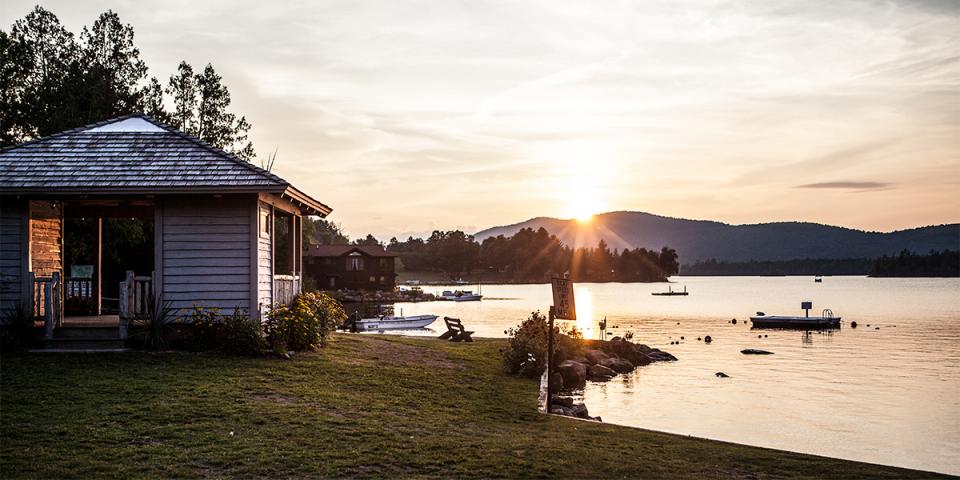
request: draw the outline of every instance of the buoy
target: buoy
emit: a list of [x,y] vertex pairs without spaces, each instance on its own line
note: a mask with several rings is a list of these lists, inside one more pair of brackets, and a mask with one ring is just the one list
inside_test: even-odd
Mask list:
[[857,327],[857,323],[856,321],[852,321],[851,324],[851,328],[855,328]]
[[704,342],[708,343],[712,342],[712,339],[710,335],[704,337]]
[[758,338],[762,338],[762,335],[758,335]]
[[766,338],[769,336],[766,334],[764,334],[764,337]]
[[683,340],[686,338],[683,336],[680,337],[682,341]]
[[875,327],[875,330],[879,330],[881,328],[879,327]]
[[737,324],[737,318],[736,320],[735,318],[731,320],[732,325],[733,324]]
[[703,339],[701,337],[697,337],[697,341],[701,341]]

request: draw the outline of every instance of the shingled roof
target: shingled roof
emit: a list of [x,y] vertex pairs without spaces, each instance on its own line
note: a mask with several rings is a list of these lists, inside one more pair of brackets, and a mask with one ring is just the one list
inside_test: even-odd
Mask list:
[[310,245],[306,251],[305,256],[318,257],[337,257],[346,255],[354,252],[364,254],[375,257],[396,257],[399,255],[386,251],[382,246],[364,245]]
[[326,216],[331,208],[303,193],[281,178],[206,143],[142,114],[133,114],[66,131],[0,150],[0,194],[99,194],[232,193],[269,192],[285,196],[304,207],[311,213]]

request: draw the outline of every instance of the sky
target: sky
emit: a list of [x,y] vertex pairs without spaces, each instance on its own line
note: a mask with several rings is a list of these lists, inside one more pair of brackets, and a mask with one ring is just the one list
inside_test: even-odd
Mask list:
[[[183,59],[198,67],[211,61],[232,93],[234,111],[252,122],[251,138],[260,155],[278,151],[274,172],[335,209],[330,218],[354,238],[371,233],[383,239],[457,228],[470,232],[540,216],[568,218],[615,210],[633,210],[678,217],[740,223],[807,221],[883,231],[960,221],[960,1],[604,1],[249,1],[41,1],[75,34],[109,8],[135,27],[135,41],[152,74],[165,81]],[[4,0],[0,13],[2,29],[27,13],[36,1]]]

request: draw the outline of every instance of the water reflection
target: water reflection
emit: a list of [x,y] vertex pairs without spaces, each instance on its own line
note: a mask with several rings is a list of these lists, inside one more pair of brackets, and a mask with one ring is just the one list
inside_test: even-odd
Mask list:
[[576,328],[582,332],[584,338],[594,338],[594,311],[592,291],[589,287],[580,286],[576,288],[575,297],[575,304],[577,313]]

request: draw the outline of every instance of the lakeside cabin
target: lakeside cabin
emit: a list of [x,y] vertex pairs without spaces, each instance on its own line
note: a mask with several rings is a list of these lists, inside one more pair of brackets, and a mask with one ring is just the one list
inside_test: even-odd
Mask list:
[[[230,312],[239,307],[258,319],[269,305],[288,302],[301,290],[302,254],[301,217],[305,215],[327,216],[332,209],[273,174],[147,116],[136,113],[0,149],[0,319],[22,305],[45,323],[47,339],[59,328],[78,325],[119,326],[119,338],[125,338],[127,321],[145,316],[147,294],[153,289],[184,316],[195,306]],[[141,219],[154,233],[139,255],[140,271],[124,271],[118,279],[104,276],[104,218]],[[84,242],[91,265],[76,267],[65,264],[65,240],[72,235],[86,235],[94,241]],[[81,299],[91,306],[86,316],[64,316],[64,304]],[[116,315],[105,315],[103,291],[117,286]],[[89,219],[93,232],[75,232],[65,227],[66,219]],[[81,276],[65,276],[80,270]]]
[[396,254],[386,251],[382,246],[332,245],[310,245],[306,251],[304,268],[305,276],[314,280],[318,288],[326,290],[384,290],[389,291],[394,289],[396,282],[395,264]]

